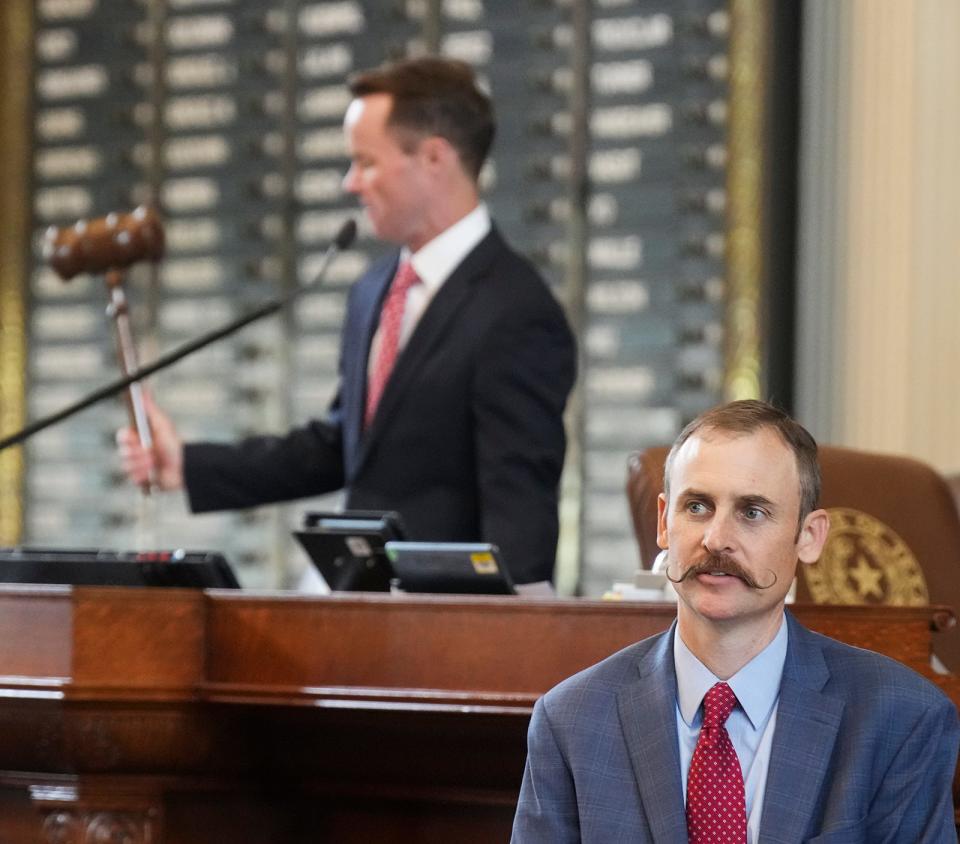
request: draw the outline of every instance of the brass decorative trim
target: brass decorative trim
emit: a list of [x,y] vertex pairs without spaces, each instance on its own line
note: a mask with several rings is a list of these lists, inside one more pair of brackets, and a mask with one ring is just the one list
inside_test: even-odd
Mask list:
[[762,205],[764,169],[764,106],[766,93],[768,13],[767,4],[761,0],[730,0],[729,89],[729,118],[727,183],[726,286],[727,291],[725,368],[723,389],[725,400],[761,398],[761,316],[763,265]]
[[[26,247],[30,203],[28,198],[30,73],[32,44],[31,0],[5,0],[0,6],[0,183],[5,187],[0,194],[0,433],[10,433],[23,427],[26,416],[26,321],[25,306]],[[14,544],[19,540],[23,527],[22,490],[24,464],[22,449],[15,447],[0,453],[0,545]]]

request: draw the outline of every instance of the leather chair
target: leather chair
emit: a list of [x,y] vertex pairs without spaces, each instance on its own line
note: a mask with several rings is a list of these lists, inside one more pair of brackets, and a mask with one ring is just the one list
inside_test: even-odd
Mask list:
[[953,473],[945,475],[945,477],[952,494],[959,514],[960,512],[960,473]]
[[[946,480],[930,466],[912,458],[876,454],[840,447],[820,446],[819,455],[823,482],[820,505],[831,513],[831,531],[818,564],[800,566],[796,601],[837,604],[909,605],[946,604],[960,614],[960,518],[951,489]],[[642,567],[650,568],[659,550],[656,541],[657,496],[662,490],[663,466],[669,448],[653,447],[629,456],[627,491]],[[956,626],[937,635],[936,654],[949,669],[960,675],[960,629]]]

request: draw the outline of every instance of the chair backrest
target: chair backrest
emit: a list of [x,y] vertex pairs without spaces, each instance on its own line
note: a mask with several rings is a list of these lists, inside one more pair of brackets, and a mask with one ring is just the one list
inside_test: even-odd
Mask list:
[[[877,454],[839,447],[822,446],[818,449],[823,481],[820,504],[831,513],[831,531],[819,563],[800,567],[796,601],[837,604],[910,605],[945,604],[960,612],[960,516],[948,482],[930,466],[912,458]],[[663,469],[668,447],[653,447],[631,455],[628,462],[627,493],[642,565],[649,569],[659,550],[656,540],[657,497],[662,490]],[[936,655],[954,672],[960,674],[960,629],[956,627],[937,636]]]

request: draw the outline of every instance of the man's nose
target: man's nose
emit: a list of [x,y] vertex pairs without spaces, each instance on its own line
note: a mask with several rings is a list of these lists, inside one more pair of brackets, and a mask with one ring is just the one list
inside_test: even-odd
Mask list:
[[344,176],[341,184],[344,191],[348,193],[357,193],[355,167],[351,165]]
[[736,542],[736,528],[734,514],[717,511],[705,527],[702,542],[705,549],[714,554],[723,553],[730,553],[735,550]]

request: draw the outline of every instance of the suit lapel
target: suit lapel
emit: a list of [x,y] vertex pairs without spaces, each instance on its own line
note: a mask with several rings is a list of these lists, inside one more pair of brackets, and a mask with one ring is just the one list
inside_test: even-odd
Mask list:
[[672,653],[675,624],[668,634],[663,635],[638,664],[638,681],[623,687],[618,694],[618,712],[628,752],[653,840],[659,844],[687,844],[686,818],[682,792],[676,718],[676,677]]
[[[370,447],[370,443],[376,439],[389,421],[421,367],[423,361],[431,357],[453,328],[466,300],[472,295],[476,285],[498,252],[504,248],[502,240],[493,228],[489,234],[472,250],[444,283],[427,308],[397,360],[379,403],[373,420],[362,441],[358,469],[362,466]],[[375,319],[367,348],[375,330]]]
[[832,754],[845,705],[839,699],[823,694],[822,690],[830,676],[818,643],[788,613],[789,641],[781,688],[764,801],[760,839],[771,844],[784,844],[801,841],[816,807]]

